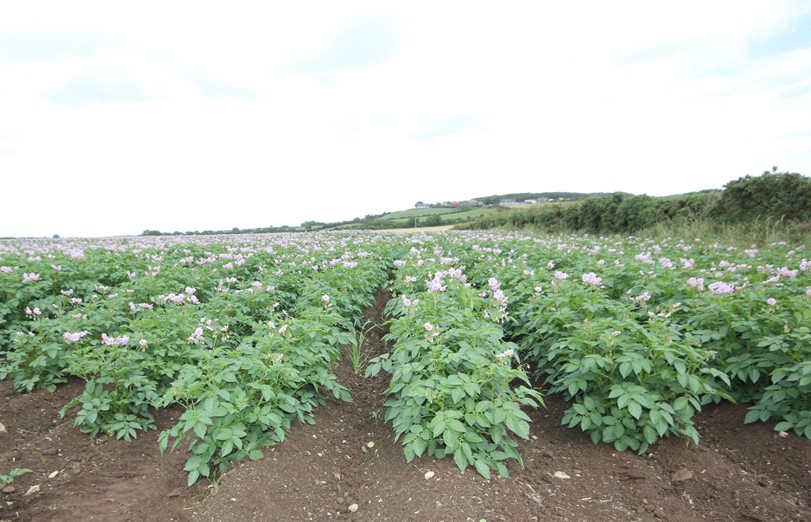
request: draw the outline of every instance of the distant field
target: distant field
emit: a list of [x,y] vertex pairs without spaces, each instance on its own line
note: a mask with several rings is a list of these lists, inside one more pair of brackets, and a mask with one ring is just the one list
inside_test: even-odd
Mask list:
[[[399,228],[413,230],[415,226],[419,228],[426,227],[436,230],[441,226],[450,226],[472,221],[483,215],[502,211],[504,209],[497,207],[464,207],[462,208],[440,208],[412,209],[395,212],[381,216],[351,222],[328,228],[332,230],[377,229],[395,229]],[[442,222],[436,223],[438,217]]]
[[462,208],[439,208],[413,209],[391,213],[376,219],[382,221],[420,218],[440,215],[444,219],[456,221],[471,219],[478,217],[484,214],[497,211],[497,209],[492,207],[464,207]]
[[376,219],[381,220],[389,220],[405,218],[426,217],[436,215],[442,215],[460,212],[458,208],[444,208],[438,208],[412,209],[390,213]]
[[386,229],[386,232],[404,233],[413,232],[435,232],[451,230],[453,227],[453,225],[442,225],[440,226],[430,227],[404,228]]

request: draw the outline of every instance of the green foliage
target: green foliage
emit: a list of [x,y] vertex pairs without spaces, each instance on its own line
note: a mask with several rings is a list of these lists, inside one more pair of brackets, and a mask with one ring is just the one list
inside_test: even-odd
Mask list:
[[[672,311],[638,317],[630,304],[616,304],[606,299],[604,294],[579,288],[570,288],[561,283],[555,291],[530,302],[526,310],[519,312],[526,321],[521,346],[538,363],[537,374],[544,375],[552,393],[561,393],[573,403],[561,421],[570,427],[579,427],[590,434],[594,442],[613,443],[617,450],[631,449],[641,453],[660,438],[669,435],[685,436],[698,443],[698,436],[692,418],[703,402],[727,396],[715,386],[715,378],[728,382],[726,375],[708,368],[712,353],[700,349],[699,344],[683,336],[678,327],[670,320]],[[560,314],[553,311],[553,303],[569,312]]]
[[[193,451],[186,465],[190,483],[215,474],[239,458],[262,458],[262,447],[281,442],[294,422],[313,422],[316,409],[330,397],[352,400],[332,372],[344,347],[355,372],[390,374],[385,413],[408,461],[423,455],[452,457],[461,470],[471,466],[487,478],[493,470],[506,476],[510,459],[521,463],[516,440],[529,436],[530,409],[542,404],[540,392],[527,377],[571,402],[561,421],[600,442],[643,453],[665,435],[697,440],[693,417],[706,403],[730,400],[750,404],[746,422],[769,421],[779,430],[811,437],[811,263],[806,246],[775,237],[773,244],[738,247],[691,235],[688,240],[531,235],[469,232],[413,235],[333,234],[237,238],[137,238],[133,240],[4,242],[0,254],[0,378],[13,380],[16,391],[53,390],[72,376],[85,380],[85,389],[62,409],[84,433],[130,440],[155,425],[155,409],[177,404],[186,409],[177,424],[160,434],[161,450],[182,444]],[[720,197],[708,193],[661,204],[659,199],[615,194],[578,203],[547,205],[561,221],[598,228],[643,222],[665,213],[675,220],[704,208],[699,200]],[[367,362],[362,342],[373,326],[362,317],[378,290],[389,284],[396,296],[386,307],[392,351]]]
[[0,376],[4,377],[8,376],[13,377],[14,389],[18,391],[31,391],[35,388],[42,388],[55,392],[57,384],[68,382],[64,370],[66,364],[67,350],[63,343],[56,340],[53,330],[47,322],[35,320],[31,326],[33,331],[15,333],[12,342],[13,349],[7,353],[5,366],[0,370]]
[[[746,422],[777,420],[779,428],[806,436],[811,397],[810,332],[811,263],[800,248],[778,243],[768,248],[739,249],[697,240],[662,243],[637,239],[606,238],[602,241],[570,237],[541,239],[530,242],[499,240],[499,250],[509,251],[511,263],[502,258],[497,276],[510,293],[513,312],[506,328],[522,348],[522,354],[553,392],[562,394],[573,403],[563,422],[591,433],[592,439],[643,452],[661,436],[676,435],[697,439],[692,417],[704,403],[728,400],[752,403]],[[479,267],[493,267],[499,255],[480,256]],[[474,280],[483,281],[491,272],[471,270]]]
[[119,387],[106,388],[96,380],[89,380],[86,385],[83,393],[66,404],[61,411],[62,418],[75,404],[81,404],[81,409],[77,412],[74,425],[80,427],[81,431],[95,437],[100,431],[117,439],[131,440],[137,436],[137,431],[156,427],[154,418],[149,411],[149,407],[155,403],[157,398],[151,383],[144,383],[147,390],[134,391],[125,382]]
[[12,468],[7,475],[3,474],[0,474],[0,489],[4,488],[12,483],[14,479],[18,477],[32,472],[32,470],[25,468]]
[[811,221],[811,179],[798,173],[780,173],[768,171],[759,176],[746,176],[727,183],[714,212],[718,217],[727,221],[748,221],[768,218],[779,220]]
[[240,247],[218,242],[181,243],[169,249],[164,238],[137,247],[112,244],[81,250],[43,250],[40,258],[31,250],[2,257],[0,293],[5,299],[0,310],[0,377],[13,378],[17,391],[30,391],[39,387],[51,390],[74,375],[87,381],[83,392],[63,406],[62,415],[74,414],[74,424],[91,436],[106,435],[131,441],[142,430],[155,428],[154,409],[179,403],[187,408],[179,424],[161,434],[161,448],[187,440],[195,453],[187,466],[191,482],[225,468],[231,460],[261,457],[260,446],[281,441],[292,420],[312,422],[312,412],[324,402],[327,394],[343,400],[352,400],[331,371],[343,346],[350,344],[355,326],[361,324],[363,309],[374,301],[374,293],[386,281],[387,259],[360,248],[380,249],[384,244],[336,235],[323,244],[321,240],[293,242],[284,237],[259,248],[252,241]]
[[609,195],[592,195],[579,201],[536,205],[481,217],[467,227],[473,229],[506,228],[518,229],[529,228],[552,232],[573,231],[604,234],[608,233],[633,234],[662,227],[669,230],[703,224],[715,235],[729,225],[746,224],[738,236],[762,237],[762,228],[773,228],[782,234],[789,232],[797,237],[807,237],[811,220],[811,178],[795,173],[766,173],[758,177],[747,176],[726,184],[723,191],[713,190],[663,197],[617,193]]
[[[440,271],[441,266],[413,258],[398,271],[397,287],[408,294],[392,300],[386,309],[394,316],[386,339],[394,344],[392,352],[374,359],[366,370],[367,376],[377,374],[381,369],[391,374],[385,419],[391,422],[397,439],[402,441],[407,462],[424,454],[440,458],[451,456],[461,471],[470,465],[488,479],[492,468],[504,476],[509,476],[504,460],[513,459],[523,464],[513,437],[528,438],[530,417],[519,406],[537,407],[542,401],[540,394],[529,386],[528,377],[522,369],[512,366],[516,345],[502,342],[503,332],[497,321],[504,317],[499,304],[482,298],[474,288],[464,285],[461,270]],[[430,268],[434,268],[433,279],[424,286],[415,283],[432,277]]]
[[508,211],[500,214],[485,216],[469,226],[474,229],[483,229],[499,227],[516,228],[533,228],[551,232],[559,232],[567,230],[594,233],[633,233],[653,227],[660,223],[687,223],[709,218],[719,195],[718,191],[705,192],[660,198],[644,195],[636,196],[619,193],[604,195],[591,196],[579,201],[562,203],[547,203]]
[[364,365],[370,356],[364,352],[364,344],[367,336],[370,331],[380,327],[370,321],[366,321],[354,334],[348,346],[348,358],[355,374],[359,375]]
[[282,334],[267,325],[258,328],[254,336],[244,339],[239,346],[231,348],[215,346],[216,338],[197,346],[190,356],[191,362],[183,366],[179,377],[165,395],[163,404],[180,402],[188,408],[174,427],[161,433],[159,440],[161,451],[166,449],[170,439],[174,439],[173,448],[188,439],[193,456],[186,463],[189,485],[193,484],[200,476],[209,477],[213,466],[223,472],[230,462],[247,457],[254,458],[262,455],[260,447],[282,441],[293,420],[312,423],[311,413],[326,400],[319,390],[330,391],[337,399],[350,400],[348,392],[328,369],[339,355],[336,347],[324,341],[341,336],[334,324],[338,322],[337,313],[321,314],[319,320],[305,319],[294,321],[290,318]]
[[529,199],[535,199],[545,201],[550,199],[556,201],[564,200],[569,201],[583,199],[591,195],[584,193],[562,192],[543,192],[541,193],[515,193],[482,197],[474,198],[478,201],[487,205],[498,205],[504,199],[513,199],[517,201],[523,201]]

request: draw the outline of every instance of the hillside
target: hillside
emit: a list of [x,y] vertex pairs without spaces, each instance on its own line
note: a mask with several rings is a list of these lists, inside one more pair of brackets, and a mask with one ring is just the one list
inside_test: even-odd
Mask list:
[[[510,201],[510,207],[541,206],[545,203],[567,201],[579,201],[590,196],[603,195],[595,193],[554,192],[527,192],[485,196],[466,202],[471,204],[444,202],[427,205],[423,208],[412,208],[355,218],[351,220],[330,223],[313,221],[306,221],[297,226],[273,226],[241,229],[237,227],[231,229],[217,230],[163,232],[156,230],[146,230],[140,235],[211,235],[253,233],[295,232],[328,230],[375,230],[451,226],[468,226],[473,223],[506,211],[507,207],[500,205],[505,201]],[[525,200],[537,200],[536,204],[526,204]]]
[[583,199],[590,196],[599,195],[604,195],[604,193],[588,193],[566,192],[543,192],[539,193],[514,193],[481,197],[473,198],[486,205],[498,205],[503,200],[514,200],[518,202],[530,199],[541,201],[571,201]]
[[811,179],[797,173],[766,172],[759,177],[746,176],[728,183],[723,190],[711,190],[661,197],[623,193],[529,192],[486,196],[467,201],[426,204],[420,202],[414,208],[355,218],[351,220],[331,223],[307,221],[296,227],[287,226],[258,228],[166,233],[155,230],[145,230],[142,235],[198,235],[336,230],[373,230],[436,227],[474,228],[479,229],[500,228],[532,228],[549,232],[574,231],[593,233],[631,233],[671,224],[684,226],[698,223],[715,226],[743,226],[762,229],[765,222],[775,231],[789,225],[802,235],[807,235],[811,214]]

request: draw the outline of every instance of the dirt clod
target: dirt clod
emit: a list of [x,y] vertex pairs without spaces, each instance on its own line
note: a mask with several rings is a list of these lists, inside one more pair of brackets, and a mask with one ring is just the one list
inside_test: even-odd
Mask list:
[[682,482],[693,479],[694,475],[691,471],[685,468],[681,468],[672,474],[672,482]]

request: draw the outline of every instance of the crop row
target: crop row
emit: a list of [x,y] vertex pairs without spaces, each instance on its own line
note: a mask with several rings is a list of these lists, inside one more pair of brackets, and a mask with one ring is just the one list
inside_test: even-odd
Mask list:
[[[353,329],[387,276],[386,261],[353,245],[350,253],[346,239],[339,239],[331,244],[276,244],[261,250],[249,247],[219,251],[187,248],[140,252],[97,249],[68,258],[48,253],[57,263],[31,271],[5,270],[3,291],[10,306],[4,314],[15,330],[0,373],[14,379],[15,388],[24,391],[39,387],[53,388],[73,375],[86,380],[84,392],[65,406],[63,415],[78,405],[75,424],[93,436],[101,432],[128,440],[140,430],[154,427],[153,409],[179,403],[186,408],[177,425],[160,435],[161,450],[188,440],[193,455],[186,464],[190,483],[211,473],[212,464],[224,469],[230,461],[245,457],[260,458],[262,445],[281,441],[293,418],[312,423],[311,411],[324,402],[324,392],[345,400],[352,400],[331,371],[340,354],[339,347],[349,343]],[[92,279],[92,267],[97,266],[100,278],[91,285],[85,281]],[[105,277],[104,267],[117,268]]]
[[160,435],[161,448],[187,443],[194,452],[186,467],[191,481],[244,456],[259,458],[262,445],[281,441],[294,418],[307,423],[328,394],[349,400],[332,371],[343,345],[352,344],[376,291],[389,283],[395,296],[387,305],[392,351],[370,362],[366,374],[390,373],[385,413],[409,461],[424,454],[453,458],[461,469],[471,466],[487,477],[492,469],[506,475],[506,460],[521,461],[515,438],[529,435],[529,417],[522,408],[542,404],[538,390],[561,394],[570,404],[561,422],[589,433],[592,440],[642,452],[661,437],[676,435],[699,441],[692,417],[707,404],[727,400],[751,404],[746,422],[776,419],[776,429],[811,437],[811,255],[806,248],[781,244],[741,249],[700,241],[652,241],[635,238],[548,237],[470,232],[416,235],[332,234],[214,238],[173,238],[89,241],[0,241],[0,378],[11,378],[17,391],[55,387],[74,375],[87,381],[84,392],[64,407],[83,431],[128,439],[155,426],[154,409],[178,404],[185,408],[179,423]]
[[494,267],[514,301],[508,331],[551,393],[562,393],[571,403],[562,423],[590,432],[593,440],[612,443],[619,449],[631,448],[641,452],[662,436],[676,434],[699,440],[691,417],[705,404],[723,399],[751,403],[746,422],[778,419],[777,429],[811,437],[811,265],[801,249],[778,244],[766,249],[735,249],[718,245],[607,240],[573,239],[568,241],[523,239],[482,247],[470,262],[483,269],[474,271],[482,281]]
[[401,440],[407,462],[425,453],[440,458],[451,456],[461,471],[470,466],[489,479],[491,467],[507,477],[508,471],[504,461],[511,458],[523,465],[514,436],[529,437],[529,417],[519,406],[537,407],[542,401],[539,393],[531,388],[528,377],[518,363],[517,345],[504,341],[500,323],[506,311],[507,301],[496,280],[491,280],[487,291],[482,292],[468,284],[463,269],[453,267],[454,259],[429,258],[421,249],[412,248],[410,256],[393,261],[396,268],[394,289],[397,296],[390,301],[387,310],[392,318],[387,338],[392,344],[392,351],[373,360],[367,369],[367,375],[376,374],[382,369],[391,374],[385,418],[392,422],[396,438]]

